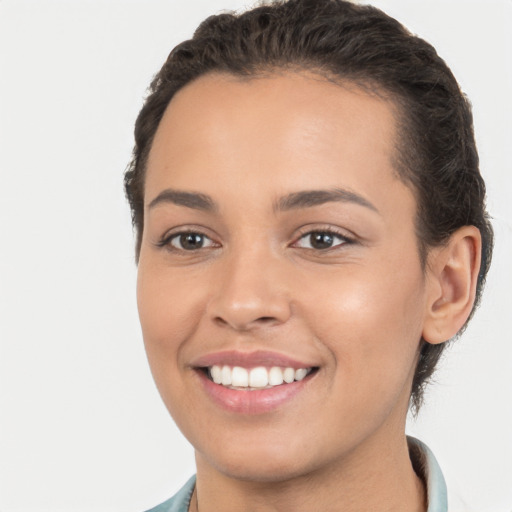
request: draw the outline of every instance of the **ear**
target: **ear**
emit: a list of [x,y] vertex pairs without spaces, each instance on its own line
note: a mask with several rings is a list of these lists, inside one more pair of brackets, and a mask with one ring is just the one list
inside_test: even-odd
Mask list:
[[455,336],[465,323],[471,312],[475,300],[477,280],[480,267],[481,253],[481,238],[480,231],[474,226],[464,226],[453,233],[446,245],[430,250],[428,257],[427,279],[429,283],[428,288],[425,319],[423,327],[423,339],[432,344],[439,344]]

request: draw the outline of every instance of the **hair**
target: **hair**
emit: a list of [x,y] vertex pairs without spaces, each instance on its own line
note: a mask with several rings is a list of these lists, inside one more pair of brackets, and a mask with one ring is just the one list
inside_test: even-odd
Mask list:
[[[479,165],[473,130],[471,107],[450,70],[429,43],[407,31],[399,22],[372,6],[354,4],[346,0],[278,0],[239,14],[225,13],[209,17],[198,27],[192,38],[175,47],[151,83],[147,97],[135,125],[135,145],[132,159],[125,174],[125,188],[136,233],[136,259],[140,251],[144,218],[144,187],[146,164],[154,137],[167,106],[176,92],[200,76],[217,72],[248,78],[269,74],[302,70],[311,71],[337,83],[353,83],[367,91],[390,99],[396,110],[398,131],[395,164],[397,174],[414,192],[417,203],[416,229],[421,263],[425,267],[429,248],[444,244],[457,229],[466,225],[474,225],[481,231],[482,255],[475,302],[470,318],[479,302],[492,255],[493,233],[485,207],[485,185],[479,171]],[[411,406],[416,413],[422,403],[425,388],[447,343],[434,345],[421,340],[419,357],[411,391]]]

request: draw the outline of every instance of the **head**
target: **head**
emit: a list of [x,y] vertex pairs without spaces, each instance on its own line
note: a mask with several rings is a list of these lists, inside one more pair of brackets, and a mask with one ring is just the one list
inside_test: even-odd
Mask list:
[[[423,266],[428,265],[428,253],[433,248],[442,246],[458,228],[468,225],[477,226],[482,238],[481,263],[473,311],[478,304],[491,258],[493,233],[485,211],[485,186],[479,171],[470,106],[449,69],[430,44],[410,33],[395,20],[372,6],[359,6],[343,0],[293,0],[263,5],[241,15],[225,14],[210,17],[201,24],[191,39],[176,46],[151,84],[149,94],[136,122],[134,155],[124,180],[137,238],[136,253],[138,258],[143,234],[146,167],[153,140],[167,107],[177,92],[200,77],[213,73],[223,73],[245,80],[293,71],[307,71],[335,84],[351,84],[370,94],[390,101],[393,105],[397,129],[393,162],[396,175],[413,193],[416,200],[415,226],[419,257]],[[421,405],[424,387],[434,370],[446,343],[430,343],[421,339],[417,366],[412,385],[411,402],[416,409]]]

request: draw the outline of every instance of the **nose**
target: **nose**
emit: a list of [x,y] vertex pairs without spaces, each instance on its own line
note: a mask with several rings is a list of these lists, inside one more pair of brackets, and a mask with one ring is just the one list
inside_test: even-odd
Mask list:
[[221,263],[217,269],[215,283],[216,287],[208,306],[208,312],[211,319],[219,325],[231,328],[238,331],[249,331],[255,329],[283,324],[290,318],[292,311],[286,274],[280,262],[263,251],[255,251],[232,256]]

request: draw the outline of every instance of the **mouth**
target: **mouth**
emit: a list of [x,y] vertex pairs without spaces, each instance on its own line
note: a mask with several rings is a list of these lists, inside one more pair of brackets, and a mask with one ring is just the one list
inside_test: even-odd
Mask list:
[[211,366],[199,368],[211,382],[232,390],[251,391],[270,389],[281,386],[285,386],[297,382],[301,381],[318,370],[317,367],[298,368],[275,366],[270,367],[260,366],[251,368],[247,368],[240,366],[233,366],[226,364],[217,364]]
[[191,361],[191,367],[199,378],[202,390],[211,401],[229,413],[256,415],[282,411],[286,404],[296,403],[294,397],[310,393],[315,376],[321,367],[304,361],[297,360],[285,354],[269,351],[258,350],[250,352],[232,350],[210,353]]

